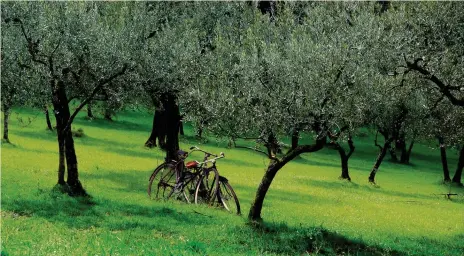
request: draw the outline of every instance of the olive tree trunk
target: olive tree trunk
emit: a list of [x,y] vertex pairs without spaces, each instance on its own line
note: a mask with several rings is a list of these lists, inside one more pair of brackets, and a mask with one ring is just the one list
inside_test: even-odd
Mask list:
[[87,117],[91,119],[95,118],[94,117],[92,109],[92,104],[89,102],[87,105]]
[[165,149],[166,148],[167,116],[166,111],[163,106],[163,108],[156,107],[154,114],[151,133],[148,139],[145,143],[146,148],[147,147],[152,148],[157,146],[157,139],[161,149]]
[[351,137],[349,137],[348,142],[349,147],[349,151],[347,154],[344,148],[338,143],[335,143],[335,148],[339,153],[341,161],[341,174],[340,178],[343,179],[347,179],[345,180],[351,181],[351,179],[349,175],[349,171],[348,162],[355,149],[353,142]]
[[9,124],[10,108],[9,106],[5,106],[4,104],[3,109],[4,114],[3,125],[3,138],[4,142],[9,143],[10,143],[9,138],[9,132],[8,128]]
[[463,145],[460,151],[460,154],[456,171],[454,176],[453,177],[452,182],[460,184],[462,184],[461,179],[462,174],[464,166],[464,147]]
[[177,160],[177,153],[179,149],[179,127],[181,122],[181,118],[179,108],[176,102],[176,95],[169,93],[164,98],[163,105],[165,110],[166,120],[166,162],[170,162],[172,160]]
[[51,123],[50,116],[48,108],[49,107],[45,105],[44,107],[44,111],[46,119],[47,127],[48,130],[53,131],[53,127]]
[[59,185],[65,185],[64,177],[65,171],[65,163],[66,161],[67,179],[66,183],[68,187],[67,189],[70,195],[75,196],[86,196],[87,194],[83,188],[79,180],[78,172],[77,157],[75,153],[74,143],[71,130],[72,129],[71,125],[67,126],[71,116],[67,96],[66,97],[65,85],[63,81],[57,81],[52,79],[51,81],[53,90],[53,95],[52,99],[57,126],[59,153],[58,182]]
[[380,151],[375,163],[372,169],[368,179],[369,181],[370,182],[375,184],[375,176],[384,158],[387,153],[387,151],[390,147],[390,146],[392,139],[387,139],[385,142],[383,147],[380,147]]
[[325,143],[326,138],[321,139],[317,139],[315,144],[311,145],[305,145],[299,146],[285,154],[281,160],[274,159],[270,160],[268,167],[259,185],[253,202],[252,203],[249,213],[248,218],[255,221],[261,219],[261,213],[265,197],[275,176],[280,169],[297,156],[303,153],[314,152],[322,149]]
[[443,170],[444,180],[446,182],[450,182],[451,180],[448,165],[446,151],[446,146],[443,137],[438,137],[438,138],[440,149],[441,161]]
[[413,146],[414,146],[414,139],[412,139],[409,145],[409,147],[408,148],[405,140],[404,143],[402,146],[401,150],[400,163],[405,164],[409,164],[410,160],[410,158]]

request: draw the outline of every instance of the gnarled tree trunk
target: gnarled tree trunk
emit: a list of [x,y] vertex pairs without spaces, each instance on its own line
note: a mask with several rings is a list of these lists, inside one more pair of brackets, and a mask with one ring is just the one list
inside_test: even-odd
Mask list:
[[460,184],[462,184],[461,179],[464,166],[464,147],[463,145],[460,151],[460,154],[456,171],[454,176],[453,177],[452,182]]
[[160,148],[165,149],[166,141],[166,134],[167,130],[166,125],[166,115],[164,107],[163,108],[163,109],[156,107],[153,120],[152,129],[151,133],[147,141],[145,142],[145,146],[151,148],[156,147],[157,145],[156,141],[158,140],[158,141]]
[[446,146],[443,137],[438,137],[438,139],[440,148],[442,167],[443,168],[444,180],[446,182],[450,182],[451,180],[448,165],[446,153]]
[[314,152],[322,149],[325,143],[326,138],[321,139],[318,139],[314,145],[305,145],[299,146],[295,149],[288,152],[280,161],[276,160],[271,160],[265,173],[258,187],[255,197],[250,209],[248,217],[251,220],[260,220],[263,203],[267,192],[274,178],[278,171],[290,161],[302,153],[310,152]]
[[177,153],[179,149],[179,127],[181,119],[179,108],[176,102],[176,95],[169,93],[163,98],[163,105],[165,110],[166,120],[166,162],[170,162],[172,160],[177,160]]
[[9,124],[10,108],[9,106],[4,105],[3,108],[4,115],[3,124],[3,140],[8,143],[10,143],[9,138],[9,132],[8,128]]
[[52,80],[53,95],[52,99],[57,126],[59,152],[58,185],[64,185],[65,159],[66,161],[67,172],[68,176],[67,179],[68,191],[71,196],[86,196],[87,194],[83,188],[78,178],[78,174],[77,157],[75,153],[74,143],[71,130],[71,124],[67,129],[66,126],[71,116],[67,97],[63,81],[58,81],[55,87],[56,80]]
[[401,152],[400,163],[405,164],[409,164],[411,154],[413,146],[414,146],[414,138],[413,138],[410,143],[408,148],[405,140],[403,146],[402,144]]
[[347,179],[345,180],[351,181],[351,179],[349,175],[349,171],[348,162],[355,149],[351,136],[350,136],[348,140],[348,144],[350,149],[348,153],[347,154],[345,150],[339,143],[335,142],[332,144],[334,149],[337,150],[340,156],[341,162],[341,174],[340,178],[343,179]]
[[389,149],[392,139],[387,139],[384,144],[384,146],[380,148],[380,151],[369,177],[369,182],[376,184],[375,183],[375,176],[384,158],[387,153],[388,148]]

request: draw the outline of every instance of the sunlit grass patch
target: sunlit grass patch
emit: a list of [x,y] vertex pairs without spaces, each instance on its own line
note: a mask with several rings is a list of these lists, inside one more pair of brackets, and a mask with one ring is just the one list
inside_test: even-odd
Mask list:
[[[404,166],[388,162],[383,163],[377,176],[378,186],[368,184],[367,177],[377,153],[370,137],[355,139],[357,149],[350,161],[351,182],[337,179],[340,174],[339,159],[335,151],[326,149],[317,153],[304,155],[284,167],[277,175],[264,203],[263,213],[264,223],[259,226],[250,225],[245,218],[268,162],[261,154],[241,149],[228,149],[225,142],[209,138],[209,143],[198,146],[213,152],[225,152],[226,158],[217,162],[220,174],[227,177],[239,196],[244,216],[237,216],[212,207],[189,205],[178,202],[166,202],[147,199],[146,190],[149,177],[154,168],[164,160],[163,152],[158,149],[147,150],[143,145],[150,132],[151,115],[137,112],[123,112],[113,123],[98,119],[86,120],[79,116],[74,127],[85,130],[85,137],[75,138],[81,181],[93,198],[87,199],[71,198],[52,191],[57,177],[58,146],[53,132],[45,131],[45,121],[38,118],[26,127],[21,127],[13,117],[11,121],[10,139],[14,145],[2,144],[2,235],[2,250],[10,255],[214,255],[243,255],[276,254],[299,255],[307,254],[394,255],[462,255],[464,232],[464,189],[440,184],[441,170],[438,152],[419,145],[413,153],[412,165]],[[199,143],[194,137],[192,127],[186,126],[187,138],[181,138],[182,149]],[[449,200],[439,195],[450,190],[461,195]],[[37,115],[34,111],[19,109],[19,115]],[[450,166],[455,166],[456,154],[450,150]],[[200,159],[203,155],[196,153],[191,158]]]

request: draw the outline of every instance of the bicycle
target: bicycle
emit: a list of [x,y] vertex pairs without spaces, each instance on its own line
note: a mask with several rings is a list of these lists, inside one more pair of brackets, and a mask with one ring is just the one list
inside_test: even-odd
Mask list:
[[[173,161],[170,163],[164,163],[157,167],[149,178],[148,194],[150,198],[167,200],[173,198],[191,203],[200,204],[205,203],[211,205],[223,206],[228,211],[240,214],[240,205],[234,190],[225,177],[219,175],[216,166],[216,160],[226,156],[222,152],[219,156],[200,149],[194,146],[190,148],[190,152],[186,152],[180,151],[179,161]],[[203,162],[191,161],[185,164],[185,160],[193,151],[199,151],[205,154]],[[206,167],[210,162],[213,166]],[[216,158],[209,159],[212,155]]]

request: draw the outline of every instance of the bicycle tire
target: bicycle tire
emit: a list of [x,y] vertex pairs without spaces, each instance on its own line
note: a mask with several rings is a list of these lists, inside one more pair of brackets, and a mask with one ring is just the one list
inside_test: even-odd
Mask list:
[[198,183],[199,177],[200,176],[196,174],[191,172],[186,172],[185,176],[184,177],[184,185],[182,189],[182,191],[184,198],[187,203],[191,204],[195,202],[195,197],[196,187]]
[[177,180],[178,179],[175,168],[172,164],[163,163],[155,169],[150,177],[147,192],[150,199],[168,199],[170,195],[171,195]]
[[235,192],[225,177],[220,176],[219,178],[219,182],[218,197],[225,209],[230,212],[239,215],[241,214],[240,208],[240,204]]
[[217,195],[218,188],[219,182],[219,176],[218,171],[214,168],[203,169],[201,175],[198,181],[195,191],[195,204],[213,204]]

